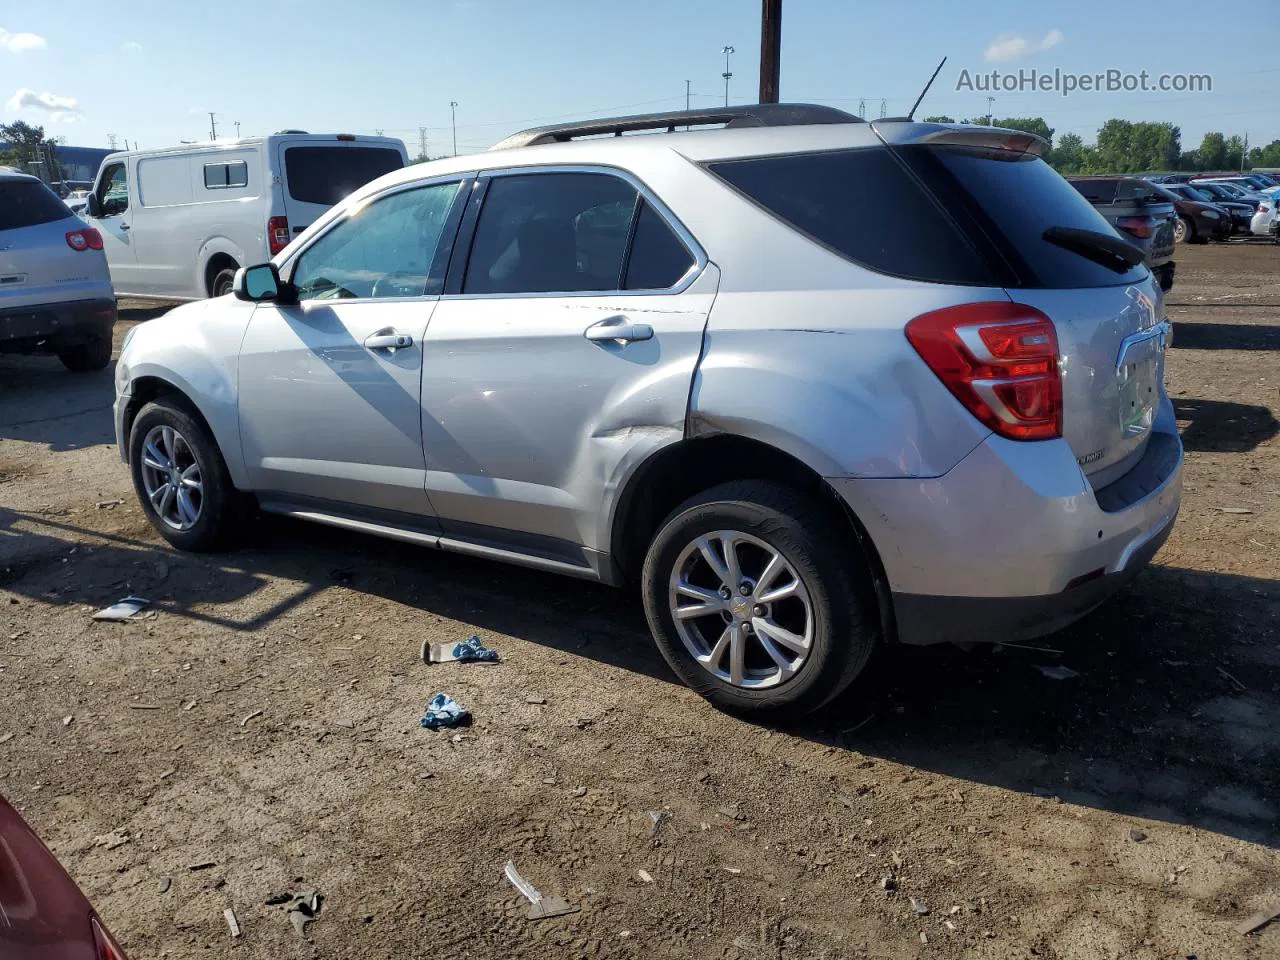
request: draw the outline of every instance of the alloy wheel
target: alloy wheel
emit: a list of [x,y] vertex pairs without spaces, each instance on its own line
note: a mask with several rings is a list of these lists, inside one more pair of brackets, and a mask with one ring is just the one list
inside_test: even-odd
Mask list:
[[691,656],[710,674],[735,687],[754,689],[775,687],[794,677],[805,664],[814,643],[814,614],[809,594],[797,572],[781,553],[760,538],[740,531],[722,530],[699,535],[682,550],[673,567],[669,583],[669,607],[676,631]]
[[199,465],[187,440],[171,426],[157,425],[148,432],[143,443],[141,459],[141,471],[143,487],[151,507],[165,525],[177,531],[189,531],[199,520],[203,504],[203,482]]

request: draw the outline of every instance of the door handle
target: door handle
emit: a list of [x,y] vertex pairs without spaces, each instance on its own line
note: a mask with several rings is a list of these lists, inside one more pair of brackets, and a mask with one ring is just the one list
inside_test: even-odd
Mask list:
[[373,350],[390,350],[394,352],[397,349],[409,347],[413,345],[413,338],[408,335],[393,333],[375,333],[366,338],[362,344],[367,348]]
[[127,231],[131,229],[130,225],[127,223],[122,223],[118,225],[121,231]]
[[630,322],[621,315],[603,320],[588,327],[583,335],[589,340],[598,342],[603,341],[636,342],[650,340],[654,335],[653,328],[647,324]]

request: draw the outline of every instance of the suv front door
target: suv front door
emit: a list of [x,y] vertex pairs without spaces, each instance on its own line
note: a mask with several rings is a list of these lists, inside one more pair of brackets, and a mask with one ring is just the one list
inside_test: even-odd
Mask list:
[[446,537],[589,568],[609,548],[604,517],[626,471],[653,448],[683,437],[690,388],[719,275],[674,218],[633,180],[614,171],[523,169],[482,178],[460,235],[459,250],[470,249],[466,263],[452,264],[446,290],[427,329],[422,396],[428,491]]
[[459,178],[394,190],[351,210],[294,257],[284,270],[299,293],[297,305],[261,304],[255,308],[240,352],[239,407],[243,451],[252,486],[266,505],[326,504],[333,511],[351,508],[389,522],[412,522],[432,514],[426,495],[419,401],[424,332],[436,304],[460,212]]

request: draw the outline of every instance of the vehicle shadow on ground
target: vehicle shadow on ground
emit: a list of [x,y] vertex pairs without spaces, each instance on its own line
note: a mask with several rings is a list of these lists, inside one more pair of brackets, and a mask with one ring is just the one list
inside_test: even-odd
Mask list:
[[[784,727],[793,735],[942,775],[1140,817],[1199,827],[1280,848],[1280,650],[1274,625],[1280,621],[1280,587],[1270,580],[1153,566],[1111,603],[1067,630],[1027,647],[982,648],[968,653],[951,647],[886,648],[849,692],[816,716]],[[629,672],[676,683],[650,639],[636,593],[270,517],[255,522],[244,549],[215,556],[178,555],[145,538],[104,537],[61,519],[0,510],[0,557],[4,536],[45,537],[49,550],[20,566],[0,571],[0,587],[47,605],[102,604],[130,591],[149,596],[163,615],[189,618],[248,633],[263,628],[321,592],[350,590],[618,667],[620,683]],[[244,620],[229,611],[270,581],[297,586],[286,598]],[[98,540],[92,552],[64,565],[71,532]],[[1039,667],[1067,666],[1074,675],[1052,680]]]
[[1180,431],[1185,450],[1199,452],[1246,452],[1275,437],[1280,431],[1280,424],[1270,409],[1264,406],[1193,398],[1173,398],[1176,418],[1187,425]]
[[0,361],[0,441],[13,440],[43,444],[49,451],[62,452],[113,442],[111,410],[114,396],[113,376],[114,363],[99,371],[73,374],[67,371],[56,357],[1,356]]
[[[1240,350],[1253,351],[1280,350],[1280,326],[1244,323],[1218,323],[1175,320],[1173,337],[1171,345],[1174,349],[1225,350]],[[1202,309],[1204,305],[1197,304],[1195,309]]]

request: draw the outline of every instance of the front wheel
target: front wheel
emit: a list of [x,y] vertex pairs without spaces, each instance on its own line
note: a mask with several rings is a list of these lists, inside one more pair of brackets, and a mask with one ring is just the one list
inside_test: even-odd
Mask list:
[[1195,229],[1193,224],[1191,224],[1187,218],[1179,216],[1175,221],[1174,226],[1174,237],[1175,243],[1182,243],[1186,242],[1190,239],[1193,243],[1195,238]]
[[129,456],[136,494],[151,525],[177,549],[200,552],[218,549],[227,543],[238,526],[243,512],[243,497],[233,486],[223,459],[211,434],[184,403],[165,398],[145,404],[135,419],[130,435]]
[[879,634],[870,574],[859,562],[860,550],[843,518],[814,498],[771,482],[740,481],[713,488],[681,505],[662,525],[650,546],[643,569],[643,592],[647,619],[663,657],[686,684],[720,708],[741,714],[802,714],[815,710],[844,690],[867,664]]

